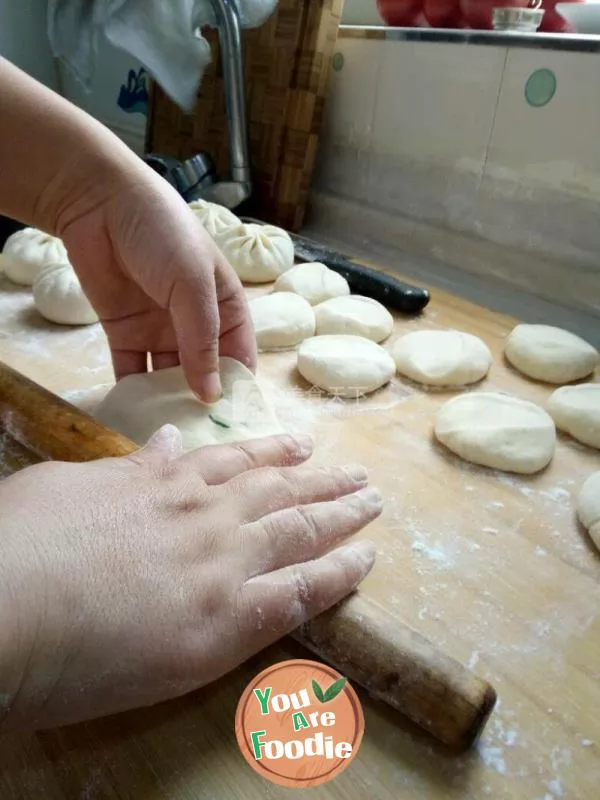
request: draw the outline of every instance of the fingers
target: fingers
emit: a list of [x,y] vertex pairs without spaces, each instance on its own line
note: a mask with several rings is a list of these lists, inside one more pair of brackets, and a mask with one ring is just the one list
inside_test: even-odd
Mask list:
[[219,374],[218,354],[219,332],[219,315],[214,277],[213,273],[199,267],[194,273],[194,281],[176,281],[170,298],[169,309],[172,317],[178,343],[181,363],[191,389],[206,403],[212,403],[218,400],[222,392]]
[[178,366],[180,362],[179,359],[179,354],[176,352],[158,352],[158,353],[151,353],[152,365],[153,370],[158,370]]
[[215,271],[216,289],[219,306],[220,326],[220,354],[234,358],[241,362],[254,372],[256,368],[257,358],[256,338],[245,294],[241,283],[236,273],[226,260],[220,255]]
[[372,568],[376,554],[376,547],[368,541],[357,541],[339,548],[316,560],[298,564],[250,579],[242,587],[238,609],[248,637],[248,648],[255,652],[267,646],[341,600],[356,588]]
[[291,508],[276,512],[242,529],[244,551],[247,555],[246,564],[250,575],[262,574],[283,568],[291,563],[308,561],[319,557],[362,528],[380,515],[383,507],[381,495],[376,489],[369,487],[356,493],[344,496],[335,501]]
[[132,454],[126,457],[130,461],[132,461],[137,464],[152,464],[163,465],[165,460],[172,461],[180,457],[182,452],[182,439],[180,431],[174,425],[168,424],[163,426],[153,434],[144,447],[141,448]]
[[312,455],[313,445],[311,437],[307,436],[294,437],[286,435],[252,440],[230,445],[208,446],[184,455],[179,462],[183,470],[197,472],[208,485],[221,484],[248,470],[269,466],[275,467],[294,466],[307,460]]
[[111,348],[111,352],[112,360],[116,381],[131,374],[143,373],[147,372],[147,356],[146,352],[138,351],[116,350]]
[[324,468],[302,467],[277,469],[273,468],[264,468],[244,473],[229,481],[222,489],[234,500],[241,524],[253,522],[271,513],[295,506],[311,504],[331,500],[355,492],[366,485],[368,480],[367,471],[361,465],[350,465],[345,467]]

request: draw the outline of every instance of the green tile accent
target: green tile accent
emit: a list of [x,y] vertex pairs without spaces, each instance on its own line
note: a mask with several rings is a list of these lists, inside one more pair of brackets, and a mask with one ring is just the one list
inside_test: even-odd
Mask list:
[[541,68],[533,72],[528,79],[525,86],[525,98],[529,106],[537,108],[543,107],[549,103],[555,95],[557,87],[557,81],[555,73],[551,70],[546,68]]
[[344,65],[344,55],[340,52],[336,52],[333,57],[332,64],[333,70],[337,72],[341,71]]

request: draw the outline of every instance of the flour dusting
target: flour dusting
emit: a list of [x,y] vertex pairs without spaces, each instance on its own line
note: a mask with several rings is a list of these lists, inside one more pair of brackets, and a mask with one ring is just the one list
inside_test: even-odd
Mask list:
[[[268,369],[270,356],[261,356],[259,379],[284,428],[293,433],[309,432],[316,440],[315,460],[338,464],[340,451],[354,460],[364,460],[374,484],[384,487],[385,506],[377,529],[378,561],[369,581],[403,620],[498,688],[500,701],[474,751],[455,759],[440,759],[422,743],[414,744],[400,728],[394,728],[386,745],[394,755],[389,766],[396,787],[415,787],[413,796],[428,797],[441,791],[453,796],[553,800],[574,797],[575,779],[596,790],[600,775],[593,775],[598,728],[576,708],[571,684],[585,637],[597,637],[600,608],[600,560],[592,555],[575,521],[573,498],[590,469],[590,450],[578,449],[569,441],[559,441],[553,465],[538,476],[525,477],[487,470],[461,460],[434,443],[431,434],[436,409],[447,399],[443,391],[429,391],[396,378],[384,389],[357,401],[330,398],[295,379],[293,354],[273,354],[275,366],[286,363],[286,391],[271,376],[282,372]],[[31,292],[6,285],[0,276],[0,358],[34,365],[29,374],[78,407],[92,414],[113,381],[107,343],[100,325],[71,329],[44,322],[33,308]],[[11,439],[0,431],[0,479],[10,472],[4,457],[11,449]],[[591,679],[600,680],[600,665],[582,664]],[[405,330],[420,328],[421,321],[409,320]],[[96,786],[91,780],[87,793],[92,797]],[[372,448],[373,440],[380,442],[380,451]],[[472,783],[474,764],[479,775]],[[259,611],[256,626],[264,624]],[[563,462],[576,465],[563,470]]]

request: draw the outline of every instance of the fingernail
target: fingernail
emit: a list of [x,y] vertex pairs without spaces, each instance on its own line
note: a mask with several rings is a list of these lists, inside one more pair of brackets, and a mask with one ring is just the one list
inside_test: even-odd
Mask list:
[[368,487],[358,492],[358,496],[364,504],[379,509],[383,508],[383,498],[379,490],[374,487]]
[[357,484],[366,484],[368,480],[368,472],[364,466],[357,464],[353,464],[351,465],[347,465],[342,468]]
[[202,400],[207,403],[215,403],[222,397],[222,389],[219,375],[217,372],[213,372],[204,377],[201,384]]
[[311,436],[306,434],[298,434],[295,438],[297,449],[298,456],[302,458],[307,458],[312,453],[314,448],[314,444],[313,440]]
[[178,428],[171,424],[165,424],[152,435],[147,444],[151,446],[159,447],[168,455],[172,457],[176,457],[182,453],[182,437]]
[[350,558],[354,562],[359,562],[363,567],[365,574],[370,570],[376,558],[377,552],[377,548],[373,542],[366,540],[358,540],[343,546],[340,549],[346,557]]
[[166,423],[157,430],[153,436],[154,439],[165,440],[170,440],[176,437],[180,437],[180,432],[178,428],[174,425],[170,423]]

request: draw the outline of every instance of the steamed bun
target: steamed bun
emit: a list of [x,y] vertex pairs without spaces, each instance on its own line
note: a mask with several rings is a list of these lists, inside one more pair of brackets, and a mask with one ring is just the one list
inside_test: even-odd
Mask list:
[[32,286],[35,280],[43,268],[50,264],[60,262],[68,262],[68,257],[66,249],[60,239],[35,228],[27,227],[11,235],[5,242],[0,259],[0,264],[3,268],[6,275],[12,282],[25,286]]
[[225,232],[228,228],[240,226],[241,220],[227,208],[218,204],[199,199],[188,204],[190,208],[206,229],[210,236],[214,238]]
[[249,283],[264,283],[272,281],[294,265],[294,248],[291,238],[283,229],[270,225],[247,223],[227,230],[217,238],[217,244],[242,281]]

